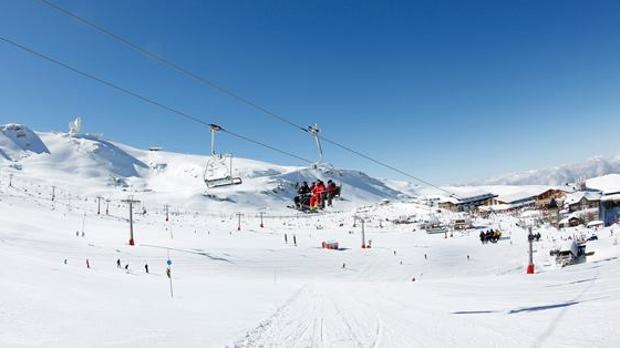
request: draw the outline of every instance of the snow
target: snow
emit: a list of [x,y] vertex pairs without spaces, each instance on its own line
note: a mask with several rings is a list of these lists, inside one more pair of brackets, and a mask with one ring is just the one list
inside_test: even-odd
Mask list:
[[604,222],[600,220],[596,220],[589,222],[586,226],[589,228],[601,226],[605,225],[604,224]]
[[586,185],[588,188],[600,191],[605,195],[609,194],[620,193],[620,174],[609,174],[602,176],[598,177],[589,179],[586,181]]
[[616,194],[614,194],[603,196],[601,199],[601,201],[605,202],[612,201],[620,201],[620,193]]
[[49,151],[38,135],[25,126],[20,124],[9,124],[0,126],[0,160],[18,161],[31,155],[36,154],[49,153]]
[[573,239],[565,241],[564,242],[559,249],[561,251],[570,251],[573,256],[577,256],[578,254],[578,246],[577,242]]
[[564,203],[566,205],[571,205],[579,202],[584,198],[588,201],[597,201],[601,199],[601,194],[597,192],[585,191],[580,191],[578,192],[574,192],[567,195],[565,200]]
[[[0,347],[34,346],[57,347],[85,346],[142,347],[196,346],[219,347],[309,347],[508,346],[619,346],[616,323],[620,318],[620,248],[616,238],[618,226],[597,229],[599,240],[588,242],[588,250],[596,252],[583,264],[560,268],[548,253],[571,238],[591,232],[582,227],[559,230],[546,226],[534,230],[544,236],[535,246],[536,275],[526,275],[527,231],[517,226],[515,217],[500,214],[473,220],[475,227],[501,229],[503,239],[496,244],[480,244],[477,230],[454,231],[451,237],[425,234],[416,224],[393,224],[395,220],[409,216],[411,221],[423,221],[435,217],[445,220],[460,216],[418,203],[396,187],[358,172],[322,166],[318,170],[238,159],[236,173],[244,178],[244,184],[209,193],[221,200],[206,197],[201,175],[206,157],[160,151],[158,161],[167,164],[162,171],[151,168],[152,153],[92,136],[37,133],[49,151],[20,157],[21,171],[3,164],[0,174],[0,254],[3,258],[0,288]],[[283,206],[289,203],[295,181],[316,178],[334,178],[343,185],[343,199],[320,215],[300,214]],[[128,207],[119,201],[131,195],[142,202],[135,208],[135,246],[128,246]],[[364,219],[366,240],[373,240],[371,249],[361,249],[361,223],[353,224],[355,215]],[[109,214],[97,214],[97,195],[112,199]],[[170,294],[164,265],[169,253],[172,264],[174,298]],[[341,250],[321,249],[321,241],[337,241]],[[259,225],[258,211],[267,211],[262,229]],[[115,268],[116,259],[129,266],[129,271]],[[165,221],[164,204],[170,204],[170,221]],[[235,212],[243,213],[239,232]],[[12,188],[8,186],[9,173],[14,175]],[[51,200],[52,186],[56,186],[55,199]],[[144,263],[149,265],[151,273],[145,274]]]
[[514,203],[518,203],[522,201],[531,199],[532,201],[539,195],[551,189],[551,187],[545,186],[533,186],[527,187],[527,186],[522,188],[520,191],[501,195],[498,198],[499,201],[504,202],[508,204]]
[[40,139],[43,150],[34,156],[30,151],[19,149],[20,153],[17,160],[3,163],[19,164],[19,175],[43,181],[75,193],[98,195],[103,194],[108,198],[120,199],[130,193],[140,193],[147,205],[166,203],[185,208],[223,211],[227,214],[250,207],[290,212],[286,205],[291,204],[297,182],[331,179],[343,187],[347,199],[338,205],[339,210],[350,209],[368,202],[378,202],[384,199],[393,199],[409,196],[359,171],[338,169],[325,164],[316,169],[306,167],[284,166],[241,158],[233,158],[233,175],[242,177],[245,184],[236,186],[207,191],[203,179],[204,170],[209,157],[205,156],[180,154],[163,151],[154,152],[135,148],[104,139],[99,136],[84,134],[69,135],[65,133],[32,133],[32,139]]
[[[550,189],[562,189],[562,187],[547,185],[483,185],[479,186],[464,185],[460,186],[444,186],[442,188],[461,197],[472,197],[491,193],[498,196],[498,200],[507,203],[517,201],[521,199],[536,196]],[[435,188],[422,188],[417,191],[419,195],[422,195],[432,197],[436,196],[441,198],[441,200],[448,200],[452,199],[447,192],[438,190]]]

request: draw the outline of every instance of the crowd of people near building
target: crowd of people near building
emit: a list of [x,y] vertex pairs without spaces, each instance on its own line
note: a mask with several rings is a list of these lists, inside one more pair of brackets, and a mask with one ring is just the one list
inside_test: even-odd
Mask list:
[[317,180],[310,185],[305,181],[302,183],[297,185],[297,196],[294,197],[295,208],[301,210],[310,210],[323,209],[327,206],[332,206],[333,199],[340,194],[340,187],[335,184],[336,183],[329,179],[326,185],[322,180]]

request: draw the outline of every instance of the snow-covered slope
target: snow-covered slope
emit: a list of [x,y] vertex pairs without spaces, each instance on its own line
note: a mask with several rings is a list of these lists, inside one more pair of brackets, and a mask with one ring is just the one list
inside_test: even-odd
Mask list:
[[99,136],[87,135],[70,135],[66,133],[35,133],[23,125],[10,124],[2,127],[3,134],[0,138],[0,161],[12,164],[21,180],[44,180],[69,191],[95,195],[121,196],[131,192],[147,202],[158,202],[165,201],[178,206],[199,209],[232,211],[252,209],[286,210],[296,191],[295,185],[302,181],[333,180],[342,186],[342,200],[336,204],[337,209],[346,209],[362,204],[403,197],[403,193],[381,181],[358,171],[337,169],[325,164],[317,168],[286,166],[235,157],[233,175],[243,178],[243,185],[207,190],[203,178],[204,168],[209,158],[205,156],[181,154],[169,152],[143,150],[110,141]]
[[[236,160],[236,175],[243,176],[244,184],[204,194],[202,173],[207,157],[137,149],[95,137],[48,133],[28,133],[13,137],[15,126],[3,140],[4,157],[0,174],[0,253],[3,263],[0,274],[0,347],[224,347],[381,347],[578,346],[617,347],[620,343],[616,323],[620,318],[620,254],[617,226],[597,229],[598,240],[588,242],[588,251],[596,252],[583,264],[560,269],[549,252],[574,236],[589,236],[594,231],[579,227],[560,231],[544,225],[536,230],[543,238],[535,244],[536,275],[526,275],[527,232],[516,225],[517,218],[501,214],[474,220],[479,229],[496,228],[504,233],[498,243],[481,244],[476,229],[429,235],[407,222],[424,221],[439,213],[442,222],[461,215],[438,211],[409,199],[390,203],[382,200],[425,191],[404,183],[377,180],[362,173],[323,166],[317,169],[283,166],[246,159]],[[344,198],[327,214],[295,214],[275,211],[289,203],[296,182],[318,177],[342,182]],[[461,194],[489,190],[499,193],[537,192],[541,187],[489,186],[448,188]],[[129,245],[128,206],[122,200],[130,193],[141,201],[133,216],[135,245]],[[608,177],[588,183],[611,189],[618,178]],[[340,250],[321,249],[325,240],[338,241]],[[111,199],[100,212],[95,195]],[[264,220],[256,213],[264,208],[271,210]],[[167,259],[171,265],[171,279],[166,275]],[[172,203],[169,219],[163,207]],[[231,213],[242,212],[239,220]]]
[[0,125],[0,158],[4,160],[13,161],[18,161],[33,155],[45,153],[49,153],[49,151],[38,135],[25,126],[17,124],[8,124],[6,125]]
[[513,173],[500,176],[486,180],[484,183],[489,184],[521,185],[539,184],[550,185],[563,185],[567,183],[575,182],[579,179],[585,179],[613,173],[620,173],[620,154],[609,158],[595,157],[584,162],[564,165],[545,169],[533,170],[517,173]]
[[[405,202],[369,206],[355,212],[365,218],[365,237],[373,242],[371,249],[361,249],[360,226],[352,226],[352,212],[321,215],[270,216],[262,229],[256,216],[244,215],[240,231],[234,218],[214,218],[207,212],[177,212],[166,222],[161,208],[134,216],[136,245],[128,246],[127,207],[115,201],[109,213],[98,215],[91,201],[59,197],[54,201],[37,197],[37,191],[45,187],[18,182],[12,187],[0,186],[0,254],[3,262],[0,280],[0,347],[324,347],[496,347],[618,347],[617,322],[620,318],[620,249],[614,227],[597,230],[599,239],[588,243],[588,250],[596,253],[586,263],[560,269],[549,255],[549,250],[576,235],[592,233],[584,228],[561,231],[546,227],[535,230],[544,236],[535,246],[536,275],[525,275],[524,268],[527,261],[527,232],[515,225],[515,217],[499,215],[490,220],[478,219],[475,224],[501,229],[505,238],[494,244],[480,244],[476,230],[457,231],[449,236],[427,234],[411,225],[393,224],[386,219],[408,214],[424,220],[429,208]],[[339,241],[341,250],[320,249],[323,240]],[[166,276],[166,259],[172,260],[172,283]]]
[[405,195],[411,197],[415,197],[419,195],[421,191],[421,186],[411,182],[388,179],[384,179],[383,181],[385,185],[395,190],[400,192]]

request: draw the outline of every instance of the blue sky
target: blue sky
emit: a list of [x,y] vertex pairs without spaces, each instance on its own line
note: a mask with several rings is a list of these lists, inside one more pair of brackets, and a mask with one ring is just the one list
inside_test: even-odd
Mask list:
[[[435,183],[461,183],[503,173],[579,161],[594,155],[608,155],[620,152],[620,1],[164,1],[160,0],[108,1],[53,0],[61,6],[102,25],[301,124],[319,123],[326,135]],[[97,32],[63,16],[35,0],[0,0],[0,34],[79,68],[211,122],[309,158],[316,157],[310,137],[133,52]],[[87,132],[103,133],[108,138],[143,148],[154,143],[169,150],[207,154],[209,131],[0,42],[0,122],[20,122],[38,130],[63,130],[74,115],[82,116]],[[326,160],[339,167],[360,169],[377,176],[399,178],[403,177],[326,144]],[[301,163],[273,152],[223,136],[218,139],[226,150],[241,156],[288,164]]]

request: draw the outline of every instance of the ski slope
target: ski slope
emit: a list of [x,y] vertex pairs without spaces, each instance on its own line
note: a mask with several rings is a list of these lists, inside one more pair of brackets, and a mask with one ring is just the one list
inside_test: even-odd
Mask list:
[[[546,254],[563,236],[578,232],[542,230],[544,241],[536,244],[536,263],[540,274],[525,276],[526,234],[508,217],[485,222],[499,227],[512,238],[494,245],[481,245],[475,232],[457,233],[452,239],[412,230],[412,225],[393,225],[379,220],[408,212],[423,216],[427,209],[410,202],[367,207],[356,213],[365,216],[367,237],[372,240],[373,249],[361,249],[360,226],[352,227],[352,212],[316,216],[270,217],[260,229],[257,216],[244,216],[240,232],[233,216],[216,216],[198,212],[178,212],[167,224],[162,209],[136,216],[136,246],[129,246],[126,207],[113,206],[109,216],[96,214],[96,205],[93,200],[65,201],[38,197],[38,185],[1,188],[2,227],[0,246],[3,260],[0,346],[183,346],[294,347],[336,346],[340,347],[449,346],[618,346],[615,324],[619,317],[620,249],[609,228],[598,232],[600,239],[589,247],[597,252],[587,263],[559,270]],[[163,273],[168,251],[172,260],[174,298],[170,297],[168,280]],[[338,240],[343,250],[324,250],[319,247],[322,240]],[[117,258],[129,265],[129,273],[114,266]],[[143,264],[148,263],[152,273],[145,274]],[[84,216],[84,238],[80,235]],[[88,257],[91,268],[84,266]]]
[[[163,152],[153,153],[93,136],[28,132],[18,140],[34,145],[38,138],[48,151],[33,151],[18,144],[9,136],[4,150],[12,159],[3,161],[0,176],[0,253],[3,263],[0,275],[0,347],[170,347],[373,347],[466,346],[549,347],[620,346],[614,325],[620,318],[620,250],[617,226],[598,230],[540,228],[542,240],[534,244],[537,275],[526,275],[527,236],[514,217],[500,215],[474,221],[479,228],[499,228],[505,238],[496,244],[481,244],[476,229],[446,235],[428,235],[414,224],[397,224],[393,221],[423,221],[437,215],[446,222],[456,216],[418,203],[412,196],[420,190],[413,185],[374,179],[360,172],[323,167],[314,169],[276,165],[245,159],[239,160],[238,170],[245,184],[206,194],[201,177],[206,157]],[[285,208],[291,198],[295,181],[333,178],[343,184],[343,199],[322,214],[308,215]],[[548,253],[571,236],[597,234],[600,240],[588,242],[588,250],[596,252],[585,263],[559,269]],[[142,202],[135,207],[134,228],[135,246],[129,246],[128,206],[120,201],[131,195]],[[363,218],[366,241],[372,240],[371,249],[362,249],[361,222],[353,217]],[[167,257],[171,259],[173,297],[165,273]],[[320,249],[322,241],[338,241],[341,250]],[[500,187],[507,194],[514,194],[515,187]],[[258,212],[266,212],[262,229]],[[97,196],[110,200],[109,208],[103,199],[99,207]],[[238,231],[237,212],[243,213]],[[116,260],[120,258],[123,268],[116,268]],[[164,207],[170,205],[168,222]]]

